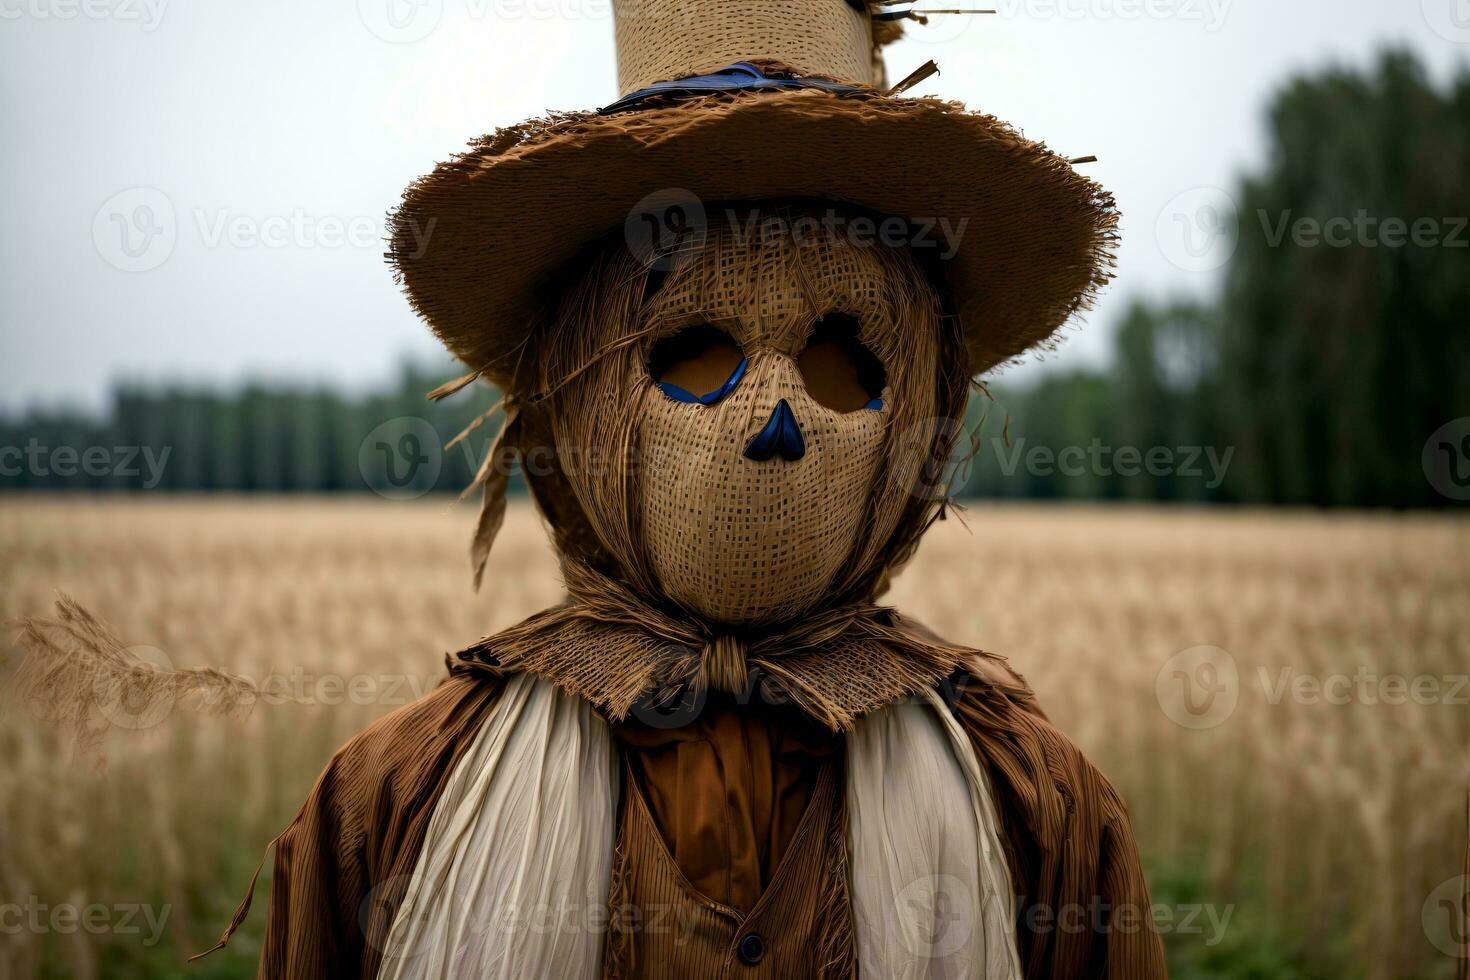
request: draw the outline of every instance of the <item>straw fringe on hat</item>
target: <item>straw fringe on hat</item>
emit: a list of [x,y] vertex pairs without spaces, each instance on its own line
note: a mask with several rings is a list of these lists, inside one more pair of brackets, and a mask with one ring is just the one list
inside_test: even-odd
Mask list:
[[[891,96],[876,88],[879,42],[893,35],[888,22],[874,22],[870,4],[835,0],[615,0],[622,110],[551,115],[491,133],[410,186],[393,218],[389,256],[412,304],[451,352],[486,379],[514,391],[530,338],[557,286],[557,277],[587,245],[626,225],[636,204],[666,193],[703,206],[710,221],[720,220],[718,203],[805,199],[908,220],[952,257],[942,263],[963,328],[971,373],[979,373],[1046,342],[1110,280],[1118,217],[1111,194],[1073,170],[1067,160],[991,116],[975,113],[952,101]],[[727,69],[738,61],[766,76],[754,82]],[[692,77],[694,81],[671,90],[655,83]],[[719,87],[736,78],[745,87]]]

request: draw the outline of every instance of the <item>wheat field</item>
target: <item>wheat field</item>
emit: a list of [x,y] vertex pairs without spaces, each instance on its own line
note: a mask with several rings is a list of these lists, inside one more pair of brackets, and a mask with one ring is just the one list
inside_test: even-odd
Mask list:
[[[1129,800],[1178,975],[1232,976],[1221,957],[1275,956],[1272,976],[1451,977],[1456,967],[1455,892],[1464,864],[1470,743],[1470,523],[1449,517],[978,505],[936,528],[886,600],[955,640],[1007,655],[1055,721],[1096,759]],[[184,708],[130,725],[104,712],[100,752],[80,757],[65,734],[11,701],[0,708],[0,977],[251,976],[262,927],[264,896],[229,948],[184,970],[182,958],[214,943],[268,842],[288,821],[333,749],[368,722],[436,683],[445,653],[559,599],[554,562],[533,512],[514,502],[481,595],[470,592],[466,546],[473,515],[437,500],[153,498],[0,499],[0,617],[46,614],[61,590],[114,626],[140,657],[182,667],[213,666],[286,687],[294,699],[207,718]],[[19,658],[10,628],[4,648],[10,673]]]

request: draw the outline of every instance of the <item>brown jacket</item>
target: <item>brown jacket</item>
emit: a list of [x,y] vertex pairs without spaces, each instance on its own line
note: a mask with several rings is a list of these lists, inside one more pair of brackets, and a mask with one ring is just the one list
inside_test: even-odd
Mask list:
[[[462,665],[435,692],[373,724],[335,754],[297,817],[278,839],[260,976],[269,978],[374,977],[407,877],[413,870],[434,805],[459,757],[495,702],[503,682],[492,672]],[[1028,980],[1106,977],[1145,980],[1167,976],[1161,943],[1152,926],[1149,895],[1124,805],[1105,779],[1030,701],[971,676],[957,676],[946,693],[987,769],[1007,837],[1005,843],[1017,900],[1017,932],[1022,965]],[[248,895],[231,929],[249,909]]]

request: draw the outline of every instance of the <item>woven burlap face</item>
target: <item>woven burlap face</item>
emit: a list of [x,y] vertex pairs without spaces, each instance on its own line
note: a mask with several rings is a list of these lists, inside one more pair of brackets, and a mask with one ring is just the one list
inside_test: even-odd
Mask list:
[[[774,349],[750,352],[748,371],[739,387],[715,407],[676,403],[657,392],[648,397],[641,427],[643,521],[650,560],[666,595],[710,620],[733,623],[784,618],[811,605],[824,594],[858,538],[882,454],[885,409],[842,414],[823,408],[808,396],[792,358]],[[742,452],[784,398],[802,431],[806,452],[799,460],[772,459],[757,463]]]
[[[635,586],[674,601],[709,622],[744,624],[789,620],[867,576],[910,504],[914,480],[932,440],[912,438],[938,411],[939,301],[921,271],[902,250],[852,244],[821,222],[822,212],[768,209],[754,214],[715,212],[702,247],[682,260],[648,299],[627,295],[628,260],[615,254],[596,259],[569,300],[575,315],[560,318],[563,331],[581,318],[580,336],[565,335],[548,364],[546,381],[581,367],[582,374],[558,388],[550,415],[559,457],[588,521]],[[885,367],[884,407],[842,413],[819,405],[807,392],[795,360],[818,322],[837,313],[857,321],[859,339]],[[648,372],[648,352],[658,340],[700,323],[715,326],[739,343],[748,361],[743,380],[713,406],[677,402],[659,390]],[[806,453],[798,460],[752,461],[743,451],[784,398],[802,431]]]
[[[785,618],[813,605],[826,591],[859,537],[881,457],[887,409],[840,413],[823,407],[808,395],[795,361],[817,317],[830,311],[852,314],[863,324],[869,345],[898,329],[884,299],[884,269],[862,250],[820,239],[804,248],[772,222],[747,241],[722,228],[707,251],[672,275],[647,319],[657,338],[703,320],[722,328],[738,342],[748,358],[746,376],[735,390],[715,406],[681,404],[653,390],[646,394],[640,427],[643,523],[651,562],[666,595],[711,620],[734,623]],[[807,452],[799,459],[751,460],[743,452],[784,398],[802,432]]]

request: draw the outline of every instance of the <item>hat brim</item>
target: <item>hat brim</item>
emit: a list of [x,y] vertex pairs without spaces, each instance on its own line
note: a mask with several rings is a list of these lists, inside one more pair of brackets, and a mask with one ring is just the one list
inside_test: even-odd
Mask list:
[[1111,278],[1118,217],[1111,194],[1073,170],[1068,161],[996,119],[945,101],[803,91],[727,93],[629,113],[557,115],[493,133],[411,185],[393,216],[389,255],[413,306],[452,353],[497,385],[509,385],[558,274],[591,242],[622,226],[634,205],[652,194],[676,188],[703,202],[821,199],[929,225],[934,236],[951,229],[943,263],[962,323],[972,373],[980,373],[1048,341]]

